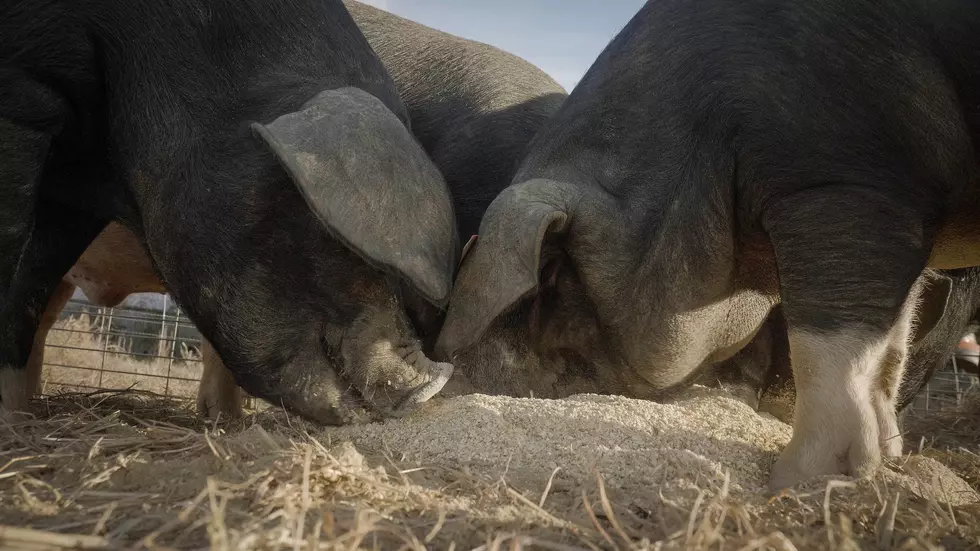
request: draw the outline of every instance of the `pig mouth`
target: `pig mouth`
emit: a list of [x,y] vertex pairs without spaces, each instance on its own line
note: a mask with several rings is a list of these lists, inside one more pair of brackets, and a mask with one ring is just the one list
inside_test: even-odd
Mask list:
[[363,411],[368,416],[375,420],[381,420],[387,417],[394,418],[400,418],[408,416],[418,410],[422,405],[440,392],[450,380],[454,372],[453,365],[446,363],[439,363],[428,379],[417,386],[392,407],[379,406],[374,400],[367,399],[361,391],[351,383],[341,392],[340,399],[341,406],[348,411]]
[[440,392],[450,379],[454,372],[453,364],[435,362],[428,360],[431,365],[424,377],[423,381],[389,411],[389,415],[393,417],[403,417],[414,412],[423,404]]
[[381,420],[385,418],[400,418],[412,414],[444,388],[454,373],[453,364],[430,360],[418,346],[394,347],[387,343],[379,343],[364,356],[346,361],[342,360],[343,354],[332,355],[340,368],[341,380],[346,384],[340,395],[340,407],[350,412],[360,412],[373,420]]

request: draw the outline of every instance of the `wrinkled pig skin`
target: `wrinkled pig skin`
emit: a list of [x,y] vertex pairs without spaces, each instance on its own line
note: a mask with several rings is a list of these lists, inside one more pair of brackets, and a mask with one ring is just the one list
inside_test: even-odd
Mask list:
[[[415,321],[446,305],[460,251],[452,202],[444,179],[411,133],[408,113],[390,76],[339,0],[176,2],[134,3],[111,0],[83,3],[46,0],[39,2],[16,1],[0,7],[3,102],[0,108],[0,169],[5,227],[0,234],[0,286],[7,290],[0,308],[0,404],[6,413],[24,412],[32,385],[25,369],[45,306],[80,275],[92,279],[80,257],[110,222],[131,231],[158,278],[220,355],[237,384],[254,395],[320,422],[337,424],[406,413],[444,384],[453,368],[425,357]],[[124,292],[134,287],[125,279],[113,283]],[[93,298],[110,302],[120,297],[110,293]]]
[[487,208],[476,244],[463,260],[434,354],[463,372],[509,392],[516,376],[552,394],[564,391],[570,379],[632,395],[663,396],[695,379],[702,369],[729,358],[749,344],[776,304],[784,316],[796,390],[793,437],[772,469],[771,487],[781,489],[813,476],[841,473],[863,476],[903,449],[895,410],[919,294],[926,288],[925,268],[952,270],[980,265],[976,144],[980,135],[980,11],[969,1],[880,3],[869,0],[820,2],[761,0],[649,1],[608,45],[551,120],[532,141],[512,184]]

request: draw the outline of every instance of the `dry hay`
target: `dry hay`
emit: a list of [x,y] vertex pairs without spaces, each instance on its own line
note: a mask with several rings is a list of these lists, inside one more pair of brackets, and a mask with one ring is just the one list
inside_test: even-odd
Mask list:
[[[324,429],[272,410],[219,426],[201,421],[182,404],[135,392],[56,396],[35,403],[38,419],[0,425],[0,523],[16,528],[0,529],[0,548],[57,549],[101,543],[115,548],[342,549],[789,549],[873,548],[880,542],[908,549],[963,549],[980,546],[980,509],[976,474],[980,468],[974,425],[949,450],[938,440],[930,449],[881,470],[873,480],[856,482],[838,478],[821,479],[774,498],[764,488],[769,463],[791,433],[787,426],[757,413],[724,393],[697,388],[669,405],[596,395],[554,401],[473,395],[434,401],[420,414],[375,425]],[[952,450],[959,455],[950,464],[963,479],[934,459]],[[91,536],[82,540],[64,539],[69,535]]]
[[923,455],[936,459],[952,467],[974,488],[980,488],[980,413],[980,390],[975,389],[964,397],[963,403],[957,408],[921,417],[915,417],[906,422],[908,446],[922,450]]

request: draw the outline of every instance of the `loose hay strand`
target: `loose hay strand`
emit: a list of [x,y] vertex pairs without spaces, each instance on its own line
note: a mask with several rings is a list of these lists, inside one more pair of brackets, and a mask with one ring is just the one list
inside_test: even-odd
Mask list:
[[543,509],[547,498],[552,486],[554,480],[556,475],[561,469],[561,467],[555,467],[548,479],[548,480],[539,500],[538,507]]
[[830,506],[830,498],[833,490],[839,488],[852,488],[856,485],[851,482],[836,480],[832,480],[827,483],[825,490],[825,494],[823,504],[823,512],[828,542],[831,548],[837,548],[836,538],[833,533],[833,525]]
[[591,521],[606,542],[614,549],[619,549],[615,542],[601,525],[592,509],[586,492],[583,489],[582,494],[582,502]]
[[604,512],[611,525],[620,537],[629,548],[634,549],[632,538],[627,535],[620,524],[607,497],[604,483],[598,469],[593,468],[593,472],[596,480],[599,491],[601,504]]
[[23,549],[29,547],[57,548],[70,549],[104,549],[109,547],[109,543],[104,537],[76,534],[61,534],[26,528],[0,525],[0,544],[8,545],[15,549]]
[[875,526],[876,542],[879,549],[890,549],[892,545],[895,525],[895,521],[900,497],[900,492],[896,491],[886,502],[883,506],[880,514]]

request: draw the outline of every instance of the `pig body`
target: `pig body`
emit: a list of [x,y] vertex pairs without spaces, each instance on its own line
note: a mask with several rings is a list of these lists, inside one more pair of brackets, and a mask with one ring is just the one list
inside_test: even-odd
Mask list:
[[413,132],[445,177],[453,198],[461,240],[476,233],[486,207],[511,181],[525,147],[534,135],[557,110],[567,95],[566,91],[543,71],[525,60],[495,47],[440,31],[359,2],[347,0],[345,5],[392,77],[409,114]]
[[[146,252],[155,273],[226,362],[237,383],[253,394],[320,422],[340,423],[398,413],[447,379],[451,366],[431,362],[421,352],[421,341],[404,304],[439,306],[445,303],[459,251],[451,200],[443,180],[411,134],[405,109],[390,78],[339,0],[225,2],[169,0],[150,4],[103,0],[81,3],[47,0],[6,3],[0,10],[0,68],[4,102],[0,103],[0,181],[4,226],[0,240],[0,288],[7,290],[0,305],[0,401],[5,411],[23,411],[29,385],[25,369],[43,310],[68,271],[109,222],[119,222]],[[86,273],[84,261],[68,277],[69,282]]]
[[[444,176],[451,191],[459,233],[465,237],[474,233],[488,204],[510,182],[523,149],[535,133],[558,108],[566,95],[563,89],[539,69],[507,52],[430,28],[358,2],[349,1],[344,4],[390,73],[406,107],[416,136]],[[145,277],[150,260],[127,229],[112,223],[85,252],[65,279],[63,286],[79,285],[90,301],[112,307],[132,292],[164,292],[158,277]],[[204,367],[198,398],[198,410],[210,416],[236,417],[242,412],[239,386],[223,365],[218,354],[206,341],[201,345]],[[37,344],[31,356],[32,380],[39,380],[45,335],[65,303],[55,295],[37,333]],[[431,309],[418,308],[413,313],[425,319],[417,320],[417,326],[432,327]]]
[[556,115],[533,140],[512,185],[491,204],[481,224],[479,240],[463,262],[436,349],[438,357],[455,358],[462,371],[498,374],[535,358],[542,364],[561,362],[565,372],[583,372],[637,395],[664,395],[696,378],[700,370],[730,357],[749,343],[777,303],[785,318],[797,390],[793,438],[773,468],[772,486],[779,489],[811,476],[842,472],[863,475],[902,450],[895,409],[916,301],[926,284],[920,277],[927,266],[950,269],[980,264],[980,229],[973,222],[978,196],[977,137],[980,133],[980,49],[980,13],[968,2],[798,2],[711,0],[695,3],[661,0],[648,2],[601,54]]

